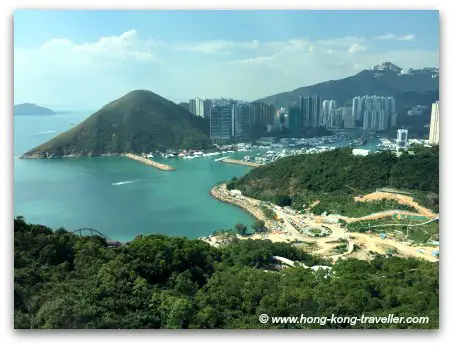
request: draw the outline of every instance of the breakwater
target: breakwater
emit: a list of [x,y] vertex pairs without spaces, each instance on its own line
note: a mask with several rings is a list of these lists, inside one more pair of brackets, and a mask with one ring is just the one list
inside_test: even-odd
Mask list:
[[240,160],[228,158],[222,160],[223,162],[233,164],[246,166],[255,167],[259,167],[263,165],[258,163],[245,161],[244,160]]
[[125,153],[124,156],[142,163],[146,165],[152,166],[161,170],[166,171],[172,171],[176,170],[172,166],[156,162],[147,158],[141,157],[141,156],[130,153]]

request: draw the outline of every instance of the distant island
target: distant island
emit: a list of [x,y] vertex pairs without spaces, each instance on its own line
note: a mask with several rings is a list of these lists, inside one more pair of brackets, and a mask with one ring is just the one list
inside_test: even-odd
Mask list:
[[142,90],[135,90],[122,97],[107,104],[84,121],[76,126],[24,154],[21,158],[36,158],[88,157],[129,153],[141,154],[168,148],[179,149],[204,149],[210,147],[209,130],[209,122],[192,114],[184,108],[150,91]]
[[49,115],[56,114],[56,112],[48,108],[47,108],[30,103],[21,103],[23,104],[14,105],[14,115]]

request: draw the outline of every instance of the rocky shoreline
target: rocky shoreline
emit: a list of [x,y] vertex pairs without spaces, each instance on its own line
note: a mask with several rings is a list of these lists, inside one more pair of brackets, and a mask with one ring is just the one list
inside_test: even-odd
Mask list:
[[230,197],[228,191],[226,188],[226,184],[222,183],[224,184],[214,186],[210,191],[210,195],[216,199],[223,202],[239,207],[256,219],[264,221],[267,225],[267,219],[261,209],[258,202],[255,206],[250,206],[250,202],[242,202],[236,198]]

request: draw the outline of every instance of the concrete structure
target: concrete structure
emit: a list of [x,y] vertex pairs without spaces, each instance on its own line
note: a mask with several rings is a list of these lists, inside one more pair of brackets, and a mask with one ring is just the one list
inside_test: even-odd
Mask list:
[[432,104],[431,113],[430,129],[429,136],[429,143],[438,145],[439,143],[440,128],[439,123],[439,101],[436,102]]
[[359,149],[353,149],[352,154],[356,156],[358,155],[362,156],[366,156],[368,155],[370,151],[369,150]]
[[210,126],[210,136],[213,143],[218,144],[225,144],[230,142],[233,134],[233,127],[232,106],[216,106],[211,109]]
[[398,129],[397,131],[397,135],[396,144],[398,148],[405,149],[408,147],[408,130],[406,129]]

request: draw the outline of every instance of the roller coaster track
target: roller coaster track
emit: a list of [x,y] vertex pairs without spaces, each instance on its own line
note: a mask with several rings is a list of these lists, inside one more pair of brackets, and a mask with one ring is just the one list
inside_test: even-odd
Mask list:
[[369,226],[370,230],[372,228],[385,227],[390,226],[409,227],[415,227],[431,223],[437,221],[439,221],[439,217],[436,217],[432,219],[418,224],[399,224],[395,223],[389,224],[385,224],[375,225]]
[[79,234],[77,235],[81,237],[84,236],[99,236],[103,238],[107,241],[107,245],[113,247],[117,247],[122,245],[122,243],[118,241],[112,239],[100,232],[94,229],[90,228],[80,228],[70,232],[73,234]]

